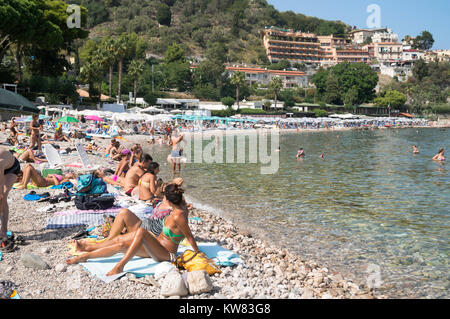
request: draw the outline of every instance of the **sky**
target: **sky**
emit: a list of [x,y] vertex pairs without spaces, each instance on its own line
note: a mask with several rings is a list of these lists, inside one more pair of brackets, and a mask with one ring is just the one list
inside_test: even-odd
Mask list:
[[372,12],[367,12],[368,6],[372,4],[378,5],[380,9],[381,27],[387,27],[399,35],[399,40],[403,39],[405,35],[415,36],[426,30],[432,33],[435,41],[432,50],[443,49],[450,49],[450,0],[336,0],[267,0],[269,4],[273,5],[279,11],[291,11],[328,20],[339,20],[352,26],[356,26],[359,28],[367,28],[367,21]]

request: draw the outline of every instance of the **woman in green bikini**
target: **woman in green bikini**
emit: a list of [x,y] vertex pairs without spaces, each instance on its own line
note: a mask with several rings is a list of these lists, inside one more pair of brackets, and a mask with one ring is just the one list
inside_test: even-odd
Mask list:
[[86,252],[79,256],[66,260],[66,264],[75,264],[96,258],[108,257],[118,253],[124,253],[124,256],[107,275],[108,276],[123,272],[124,267],[129,260],[135,256],[147,258],[151,258],[159,262],[166,261],[175,262],[179,244],[185,237],[195,252],[199,252],[198,247],[189,227],[188,220],[188,211],[186,203],[183,198],[183,190],[179,185],[171,184],[165,187],[164,193],[166,198],[173,209],[170,215],[166,216],[163,221],[163,229],[160,235],[157,237],[150,232],[141,227],[135,231],[117,237],[112,240],[92,245],[81,245],[77,242],[77,249]]

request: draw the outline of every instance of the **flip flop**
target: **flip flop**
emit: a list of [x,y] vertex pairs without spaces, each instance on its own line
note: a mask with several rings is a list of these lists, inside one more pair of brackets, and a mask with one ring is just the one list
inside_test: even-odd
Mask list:
[[0,250],[7,253],[12,252],[16,249],[14,240],[7,239],[6,240],[2,240],[0,244]]

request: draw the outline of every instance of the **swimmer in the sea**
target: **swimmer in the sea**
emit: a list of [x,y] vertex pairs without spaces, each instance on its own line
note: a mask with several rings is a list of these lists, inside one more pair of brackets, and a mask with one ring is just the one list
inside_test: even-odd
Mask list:
[[445,161],[444,153],[444,149],[442,148],[441,148],[438,153],[439,154],[436,154],[433,158],[433,160],[438,161]]

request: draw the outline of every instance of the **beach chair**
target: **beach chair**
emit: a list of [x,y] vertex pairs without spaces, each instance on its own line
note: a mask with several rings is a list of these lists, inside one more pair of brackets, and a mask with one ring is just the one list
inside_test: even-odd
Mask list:
[[88,169],[97,169],[99,168],[98,164],[97,166],[94,166],[91,162],[85,149],[82,143],[75,143],[75,146],[77,150],[79,156],[83,165],[83,168]]
[[43,144],[42,147],[43,152],[46,157],[47,160],[49,165],[51,169],[58,167],[59,167],[64,164],[63,163],[60,155],[58,151],[50,144]]

